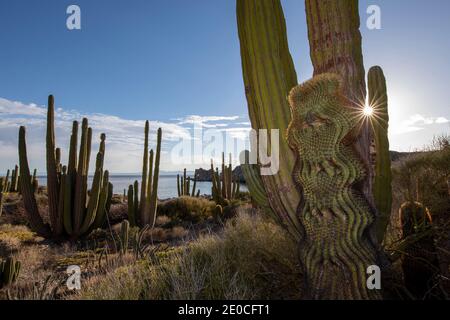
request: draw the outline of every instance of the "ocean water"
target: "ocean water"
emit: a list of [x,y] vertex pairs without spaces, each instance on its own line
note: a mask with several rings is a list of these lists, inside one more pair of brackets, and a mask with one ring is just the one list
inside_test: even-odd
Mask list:
[[[176,197],[178,196],[177,191],[177,176],[175,175],[162,174],[159,178],[158,189],[158,199],[166,199]],[[128,186],[134,183],[135,180],[141,182],[141,175],[110,175],[110,182],[113,184],[114,188],[113,190],[115,194],[123,194],[124,189],[128,190]],[[196,190],[200,189],[200,194],[210,195],[211,191],[212,183],[207,181],[203,182],[196,182]],[[44,186],[46,185],[46,176],[38,176],[39,185]],[[245,184],[240,184],[240,191],[246,191],[248,190]],[[92,181],[92,175],[88,179],[88,187],[90,188]],[[191,183],[191,191],[192,189],[192,181]]]

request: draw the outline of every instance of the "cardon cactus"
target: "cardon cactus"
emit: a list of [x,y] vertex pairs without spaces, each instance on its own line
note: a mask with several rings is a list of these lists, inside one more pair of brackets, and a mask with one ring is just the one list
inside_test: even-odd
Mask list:
[[286,98],[292,88],[298,84],[293,61],[289,51],[285,21],[280,0],[237,0],[237,16],[244,84],[251,124],[253,129],[280,130],[279,141],[269,141],[269,143],[278,143],[280,156],[279,163],[279,172],[274,175],[261,176],[272,209],[280,218],[286,228],[295,238],[299,239],[301,232],[301,227],[297,217],[296,211],[301,196],[292,179],[292,171],[295,162],[295,158],[283,136],[289,124],[290,119],[289,106]]
[[19,171],[19,169],[17,165],[16,165],[14,169],[12,170],[11,179],[11,183],[10,187],[9,192],[16,192],[20,191],[18,189]]
[[374,142],[375,146],[375,172],[373,190],[375,205],[378,212],[378,218],[376,227],[377,238],[381,244],[388,224],[390,219],[392,202],[392,188],[391,183],[392,179],[390,155],[389,151],[388,128],[389,121],[388,108],[388,99],[386,86],[386,82],[383,71],[380,67],[376,66],[370,69],[368,73],[368,98],[369,106],[373,108],[374,116],[369,118],[373,129]]
[[13,258],[10,257],[3,261],[0,261],[0,289],[6,287],[10,285],[16,281],[19,275],[21,267],[21,263]]
[[128,214],[131,225],[133,226],[137,225],[142,227],[148,225],[152,228],[156,220],[157,206],[157,196],[159,177],[159,170],[161,149],[162,131],[160,127],[157,131],[156,153],[151,149],[148,155],[148,148],[149,122],[146,120],[145,129],[144,151],[143,160],[143,166],[140,199],[138,199],[138,182],[136,181],[134,185],[129,185],[128,196]]
[[[364,167],[350,146],[346,145],[357,123],[346,106],[347,100],[343,97],[340,77],[333,74],[322,74],[293,89],[289,96],[292,113],[292,119],[287,132],[287,141],[297,155],[297,165],[293,172],[294,179],[303,192],[304,200],[299,206],[299,218],[305,230],[300,253],[301,260],[306,271],[306,280],[312,299],[362,299],[377,298],[379,293],[375,290],[369,290],[366,285],[366,270],[368,266],[376,264],[376,251],[372,243],[363,236],[374,220],[374,216],[366,202],[354,191],[353,186],[362,180],[365,175]],[[337,290],[343,283],[347,284],[345,290]]]
[[222,171],[220,175],[219,171],[217,167],[214,171],[214,164],[212,159],[211,161],[212,183],[212,196],[214,201],[218,204],[225,205],[229,203],[229,201],[235,199],[239,191],[240,186],[239,182],[234,179],[232,172],[233,171],[231,153],[230,156],[229,164],[227,167],[225,164],[225,156],[222,152]]
[[80,150],[77,158],[78,132],[78,122],[74,120],[73,124],[69,150],[68,165],[64,166],[60,163],[61,155],[60,149],[55,149],[54,122],[54,99],[51,95],[49,99],[47,121],[47,186],[49,201],[49,208],[50,226],[44,224],[39,212],[34,194],[35,188],[30,175],[27,156],[25,134],[25,127],[20,128],[19,135],[20,184],[25,208],[30,220],[30,224],[34,231],[46,237],[52,236],[56,238],[68,237],[74,240],[89,233],[92,229],[102,225],[106,216],[107,205],[112,195],[108,171],[103,171],[103,163],[105,151],[105,135],[101,133],[101,140],[96,160],[95,171],[91,189],[89,191],[87,186],[92,137],[92,129],[88,127],[88,121],[85,117],[82,122]]
[[405,285],[406,289],[418,300],[429,298],[434,294],[434,286],[433,281],[439,271],[439,264],[432,225],[432,218],[428,209],[423,204],[413,201],[409,201],[402,204],[399,210],[400,219],[405,246],[402,250],[402,255],[401,260]]
[[120,237],[120,252],[123,256],[127,251],[128,249],[129,239],[129,235],[130,225],[129,221],[125,220],[121,222]]
[[254,204],[256,204],[259,208],[263,209],[265,213],[277,222],[281,224],[282,223],[277,215],[273,212],[268,199],[261,177],[261,173],[260,168],[258,164],[249,164],[250,155],[249,151],[246,150],[241,153],[240,161],[241,163],[242,172],[244,175],[246,184],[249,192]]
[[179,197],[184,196],[200,197],[200,190],[198,189],[196,193],[196,179],[193,179],[193,185],[192,190],[191,192],[190,186],[191,178],[187,176],[186,172],[186,168],[185,167],[183,175],[180,180],[180,176],[178,173],[177,178],[177,189],[178,195]]
[[[297,78],[291,56],[289,52],[284,18],[280,0],[237,0],[237,15],[244,83],[252,129],[278,129],[284,133],[291,120],[288,103],[286,99],[291,89],[297,85]],[[325,74],[335,74],[340,77],[340,96],[347,98],[339,107],[346,109],[349,117],[355,113],[362,114],[366,94],[365,77],[361,43],[360,22],[357,0],[344,0],[328,1],[306,0],[306,12],[311,58],[314,69],[314,76]],[[353,178],[359,183],[351,183],[352,194],[364,208],[362,218],[364,223],[356,229],[366,231],[360,235],[347,234],[353,246],[366,248],[365,254],[345,259],[348,276],[348,270],[357,270],[348,278],[335,279],[326,284],[313,273],[318,271],[310,269],[307,261],[301,261],[305,268],[306,278],[309,279],[308,292],[314,298],[323,298],[327,295],[351,299],[364,298],[380,298],[382,294],[373,291],[368,293],[364,280],[366,275],[363,271],[363,262],[373,262],[381,267],[379,244],[376,233],[376,223],[370,222],[378,220],[372,188],[374,174],[370,150],[372,139],[368,121],[361,121],[357,126],[358,130],[351,130],[345,140],[335,142],[336,149],[344,143],[356,151],[350,158],[355,167],[365,168],[365,173]],[[296,151],[292,152],[284,138],[280,135],[279,148],[281,156],[279,160],[280,172],[271,176],[261,176],[262,185],[273,212],[293,237],[301,243],[317,232],[322,235],[322,225],[316,225],[317,231],[309,230],[304,224],[297,210],[308,202],[303,194],[307,187],[299,179],[296,184],[292,176],[305,169],[301,161],[301,157]],[[355,220],[350,219],[340,223],[342,237],[353,229]],[[324,261],[316,263],[318,270],[325,270],[332,267]],[[337,285],[327,292],[317,289],[328,285]],[[325,166],[324,171],[330,174],[335,169],[334,165]],[[360,216],[349,206],[344,213],[350,212],[350,216]],[[335,194],[336,190],[321,190],[321,194]],[[322,124],[308,116],[309,122]],[[351,278],[352,286],[347,285]],[[357,174],[352,169],[351,174]],[[318,146],[323,142],[317,141]]]

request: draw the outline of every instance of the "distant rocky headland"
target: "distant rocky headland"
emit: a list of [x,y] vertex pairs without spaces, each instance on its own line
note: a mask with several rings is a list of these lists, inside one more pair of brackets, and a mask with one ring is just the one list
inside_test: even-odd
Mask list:
[[[194,176],[197,181],[212,181],[212,170],[210,169],[206,169],[200,168],[195,170]],[[413,154],[417,152],[404,152],[390,151],[390,155],[392,163],[393,162],[395,162],[403,158]],[[243,174],[242,171],[241,166],[236,166],[233,171],[233,178],[242,183],[245,183],[245,179]]]
[[[197,181],[212,181],[212,170],[210,169],[208,170],[201,168],[195,170],[194,176]],[[232,173],[233,175],[233,179],[242,183],[245,183],[245,179],[243,174],[242,171],[241,166],[238,166],[233,169]]]

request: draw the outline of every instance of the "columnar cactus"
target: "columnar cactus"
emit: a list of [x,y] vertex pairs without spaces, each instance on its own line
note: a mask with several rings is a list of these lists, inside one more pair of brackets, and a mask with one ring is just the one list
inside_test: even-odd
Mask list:
[[21,267],[21,263],[13,258],[10,257],[3,261],[0,261],[0,289],[8,286],[15,282],[18,278]]
[[246,150],[241,153],[241,166],[243,174],[245,178],[246,184],[250,193],[251,198],[257,206],[261,208],[270,216],[278,222],[280,222],[278,216],[274,214],[271,208],[267,195],[265,191],[260,172],[260,168],[258,164],[249,164],[249,151]]
[[178,173],[177,178],[177,189],[178,195],[179,197],[184,196],[200,197],[200,190],[198,189],[196,193],[196,179],[193,179],[193,185],[192,190],[191,192],[190,186],[191,178],[187,176],[186,172],[186,168],[185,167],[183,175],[180,180],[180,176]]
[[121,222],[120,237],[120,252],[123,256],[127,251],[129,242],[129,233],[130,225],[129,221],[125,220]]
[[222,172],[220,175],[217,167],[214,171],[214,164],[212,159],[211,161],[212,183],[212,194],[214,201],[218,204],[225,205],[231,200],[235,199],[239,191],[240,183],[233,178],[232,170],[233,172],[231,154],[230,155],[229,165],[227,167],[225,164],[225,156],[222,152]]
[[370,69],[368,73],[368,100],[369,104],[374,110],[374,117],[370,118],[372,124],[375,147],[375,172],[373,190],[375,205],[378,212],[378,218],[376,228],[377,237],[379,242],[382,242],[388,224],[390,219],[392,200],[392,189],[391,182],[392,178],[389,148],[388,131],[389,116],[388,113],[388,99],[387,95],[386,82],[383,71],[380,67],[376,66]]
[[289,106],[286,98],[292,88],[298,84],[293,61],[289,51],[285,21],[280,0],[237,0],[237,17],[245,91],[252,128],[256,130],[263,129],[274,129],[280,131],[279,141],[269,141],[269,143],[278,143],[280,156],[278,174],[261,176],[272,209],[280,218],[286,228],[297,240],[301,233],[301,228],[296,212],[301,196],[292,179],[292,169],[296,160],[283,135],[289,124],[290,118]]
[[[157,132],[156,154],[152,149],[147,156],[148,150],[148,144],[149,124],[147,120],[145,126],[145,135],[142,178],[141,189],[141,196],[138,200],[138,182],[136,181],[134,185],[129,185],[128,196],[128,214],[130,222],[132,226],[136,225],[143,226],[150,225],[148,226],[153,227],[156,220],[157,204],[157,194],[159,178],[159,171],[162,135],[162,131],[160,127]],[[133,199],[132,203],[130,205],[130,199]]]
[[16,165],[14,169],[12,170],[11,181],[10,192],[16,192],[20,191],[18,189],[19,171],[19,169],[17,165]]
[[[297,85],[296,75],[288,47],[285,23],[280,0],[237,0],[237,15],[244,83],[252,129],[279,129],[284,133],[291,119],[286,99],[291,89]],[[340,95],[346,98],[346,102],[340,105],[352,114],[355,112],[362,113],[366,93],[364,68],[359,27],[360,23],[357,0],[306,0],[306,11],[311,58],[314,69],[314,76],[326,73],[337,74],[341,79]],[[285,140],[280,138],[280,151],[279,172],[272,176],[261,176],[262,183],[271,208],[292,236],[300,242],[313,233],[298,216],[298,207],[306,202],[303,193],[306,187],[301,183],[295,184],[290,173],[297,173],[304,166],[298,159],[299,155],[290,150]],[[373,215],[372,220],[379,220],[372,192],[373,173],[370,149],[372,140],[368,121],[362,121],[358,125],[359,130],[352,130],[346,139],[357,152],[351,158],[367,169],[351,187],[366,209]],[[358,279],[353,280],[353,286],[339,285],[329,294],[349,298],[373,296],[379,298],[380,294],[368,294],[365,285],[362,281],[362,258],[358,259],[347,259],[348,268],[357,270]],[[375,262],[382,267],[379,258],[379,243],[376,233],[376,223],[371,223],[369,218],[359,229],[367,231],[352,240],[355,246],[369,248],[370,256],[365,261]],[[308,272],[315,272],[307,267],[308,261],[303,261],[307,278],[312,281],[309,285],[311,296],[319,298],[324,296],[313,289],[323,287],[321,280]],[[350,232],[354,220],[347,220],[341,227]],[[327,267],[324,261],[316,267],[320,269]],[[323,169],[330,173],[333,168],[327,167]],[[335,141],[336,147],[343,141]],[[343,283],[349,282],[344,279]]]
[[89,163],[91,150],[92,129],[88,127],[88,120],[83,118],[79,157],[77,161],[78,122],[74,120],[70,142],[68,167],[60,164],[61,154],[60,149],[55,149],[54,124],[54,99],[50,95],[48,104],[47,143],[47,177],[49,201],[50,226],[44,224],[39,212],[34,194],[35,188],[30,175],[27,156],[25,134],[25,127],[20,128],[19,135],[20,184],[25,207],[30,220],[31,227],[40,234],[47,237],[51,235],[56,238],[69,237],[73,240],[88,233],[95,227],[101,226],[106,216],[107,207],[112,195],[112,187],[109,182],[109,172],[103,170],[103,163],[105,151],[105,135],[101,134],[101,140],[96,160],[95,173],[90,192],[87,187]]
[[[370,208],[361,196],[353,187],[365,177],[365,168],[349,145],[347,140],[358,123],[346,106],[348,102],[343,96],[340,77],[333,74],[322,74],[293,89],[289,96],[292,113],[292,120],[287,132],[287,141],[297,155],[297,164],[293,172],[294,179],[303,192],[304,200],[299,206],[299,218],[305,230],[300,251],[301,260],[305,269],[306,282],[312,299],[361,299],[378,298],[379,292],[375,290],[369,290],[366,285],[366,270],[368,266],[377,264],[377,256],[375,246],[364,236],[375,218]],[[347,288],[339,289],[344,283]]]

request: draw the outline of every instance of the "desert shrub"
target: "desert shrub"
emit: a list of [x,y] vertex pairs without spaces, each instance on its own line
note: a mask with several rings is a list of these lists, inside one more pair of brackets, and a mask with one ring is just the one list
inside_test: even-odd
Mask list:
[[173,222],[188,221],[195,223],[206,219],[212,216],[215,206],[215,202],[199,197],[195,197],[184,196],[172,199],[162,202],[158,205],[158,215],[164,215],[170,218]]
[[115,274],[105,277],[91,286],[84,289],[81,294],[81,298],[100,299],[138,298],[143,299],[293,299],[301,297],[302,279],[299,269],[296,244],[280,227],[261,218],[241,212],[237,217],[227,222],[222,233],[202,236],[188,245],[157,254],[151,262],[139,263],[129,267],[126,274],[120,278]]

